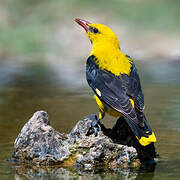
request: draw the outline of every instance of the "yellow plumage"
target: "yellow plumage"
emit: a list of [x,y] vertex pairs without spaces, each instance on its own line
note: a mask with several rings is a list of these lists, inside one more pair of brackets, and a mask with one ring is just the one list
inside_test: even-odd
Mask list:
[[120,48],[118,40],[115,33],[109,28],[108,27],[101,24],[89,24],[93,27],[95,27],[99,29],[99,31],[103,32],[103,34],[99,34],[98,36],[89,32],[87,34],[93,45],[91,52],[89,56],[94,55],[97,57],[97,62],[99,66],[100,69],[105,69],[111,72],[117,76],[124,73],[124,74],[128,74],[130,73],[131,65],[130,63],[131,61],[127,56],[120,51]]
[[[146,119],[143,112],[144,108],[144,97],[141,88],[138,74],[134,64],[132,60],[126,55],[121,52],[118,40],[115,33],[111,29],[104,25],[100,24],[92,24],[84,20],[76,19],[76,22],[82,26],[86,31],[86,33],[92,44],[92,48],[91,52],[87,61],[86,71],[87,75],[87,80],[90,86],[96,94],[94,97],[99,108],[99,119],[103,119],[105,112],[115,117],[119,117],[123,116],[128,119],[127,122],[141,145],[146,146],[152,142],[156,142],[156,138],[150,127],[146,122]],[[145,122],[144,131],[141,125]],[[99,76],[97,75],[99,72]],[[142,119],[144,116],[144,120]],[[135,91],[135,93],[132,92]]]
[[[100,69],[104,69],[109,71],[118,76],[121,74],[127,74],[129,75],[131,68],[131,59],[130,59],[124,54],[120,51],[119,41],[118,40],[115,33],[109,28],[107,26],[100,24],[90,24],[91,27],[96,28],[101,32],[104,32],[98,35],[88,32],[87,31],[87,35],[92,43],[93,44],[91,52],[89,56],[94,55],[95,55],[97,59],[96,61],[99,66]],[[110,109],[104,106],[103,104],[97,96],[94,96],[95,99],[100,111],[99,114],[99,119],[101,119],[104,117],[105,113],[106,112],[111,115],[115,117],[119,117],[123,115],[122,114],[114,109]],[[134,108],[134,102],[131,98],[130,100]],[[97,95],[98,93],[100,97],[100,91],[96,89]]]

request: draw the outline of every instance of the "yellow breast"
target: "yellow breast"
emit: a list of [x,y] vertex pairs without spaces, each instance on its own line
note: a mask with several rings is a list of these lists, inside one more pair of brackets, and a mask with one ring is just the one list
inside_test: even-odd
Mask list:
[[[91,52],[90,56],[94,54],[97,59],[96,62],[99,66],[100,69],[104,69],[109,71],[113,73],[114,75],[119,76],[121,74],[128,74],[129,76],[131,69],[131,60],[124,54],[119,51],[121,50],[115,49],[109,49],[108,46],[104,46],[105,49],[97,48]],[[108,50],[105,50],[106,49]],[[106,52],[108,53],[105,53]]]

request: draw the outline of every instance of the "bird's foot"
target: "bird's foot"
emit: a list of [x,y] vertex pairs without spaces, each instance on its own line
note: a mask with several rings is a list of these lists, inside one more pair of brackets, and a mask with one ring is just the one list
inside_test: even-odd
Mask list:
[[88,132],[88,135],[95,134],[93,135],[97,136],[99,131],[100,131],[100,122],[99,117],[98,119],[96,115],[91,124],[91,126]]

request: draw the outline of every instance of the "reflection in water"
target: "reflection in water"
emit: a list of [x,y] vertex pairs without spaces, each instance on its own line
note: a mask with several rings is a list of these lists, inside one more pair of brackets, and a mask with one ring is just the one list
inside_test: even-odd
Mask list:
[[87,172],[77,171],[73,168],[63,167],[49,167],[25,166],[15,166],[15,179],[18,180],[23,178],[32,179],[103,179],[107,180],[114,179],[129,179],[134,180],[136,179],[141,180],[148,178],[148,180],[151,180],[154,176],[155,165],[154,165],[150,167],[144,167],[138,170],[126,169],[121,169],[120,168],[118,172],[105,171],[101,169],[100,171],[92,172]]
[[[146,179],[178,179],[180,176],[180,135],[179,131],[180,127],[180,115],[179,111],[180,105],[180,85],[179,81],[180,73],[180,63],[176,62],[164,62],[165,69],[157,72],[156,66],[162,62],[153,63],[147,62],[137,62],[137,67],[142,71],[139,71],[145,95],[146,109],[147,118],[155,132],[158,139],[156,146],[161,158],[156,167],[155,173],[141,169],[133,171],[129,169],[117,172],[98,172],[90,174],[82,172],[76,173],[74,169],[55,167],[57,168],[40,168],[21,166],[16,165],[12,167],[6,161],[11,155],[13,148],[13,143],[15,139],[22,127],[35,111],[39,110],[43,110],[47,111],[50,117],[52,125],[59,131],[68,133],[78,120],[91,113],[97,113],[97,108],[93,99],[91,90],[86,86],[79,86],[71,87],[62,82],[63,77],[59,78],[57,74],[47,65],[43,63],[25,63],[20,65],[6,62],[0,68],[0,151],[0,173],[2,179],[12,179],[14,175],[14,171],[16,171],[16,180],[22,176],[27,177],[33,176],[36,179],[43,177],[57,178],[61,179],[70,178],[70,179],[77,178],[82,179],[86,177],[94,179]],[[107,127],[111,127],[115,124],[115,120],[108,116],[103,121]],[[8,65],[9,72],[5,71]],[[80,79],[71,79],[75,82]],[[84,77],[84,71],[82,77]]]

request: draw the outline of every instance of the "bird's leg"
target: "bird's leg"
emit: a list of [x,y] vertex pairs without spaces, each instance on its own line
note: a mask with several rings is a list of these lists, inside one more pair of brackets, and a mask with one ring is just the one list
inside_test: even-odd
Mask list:
[[95,121],[93,121],[92,126],[95,126],[99,124],[101,119],[103,119],[105,115],[105,112],[100,110],[99,108],[99,118]]
[[98,119],[97,119],[92,122],[92,126],[95,136],[96,136],[99,130],[99,128],[100,120],[104,118],[105,114],[105,108],[103,104],[99,98],[97,97],[99,96],[94,95],[94,97],[99,108],[99,115]]
[[105,114],[105,111],[102,111],[100,108],[99,111],[99,117],[95,120],[91,123],[93,124],[91,124],[95,135],[96,137],[99,130],[100,126],[99,127],[100,121],[100,120],[104,118]]
[[105,115],[105,111],[100,109],[99,110],[99,121],[103,119]]

